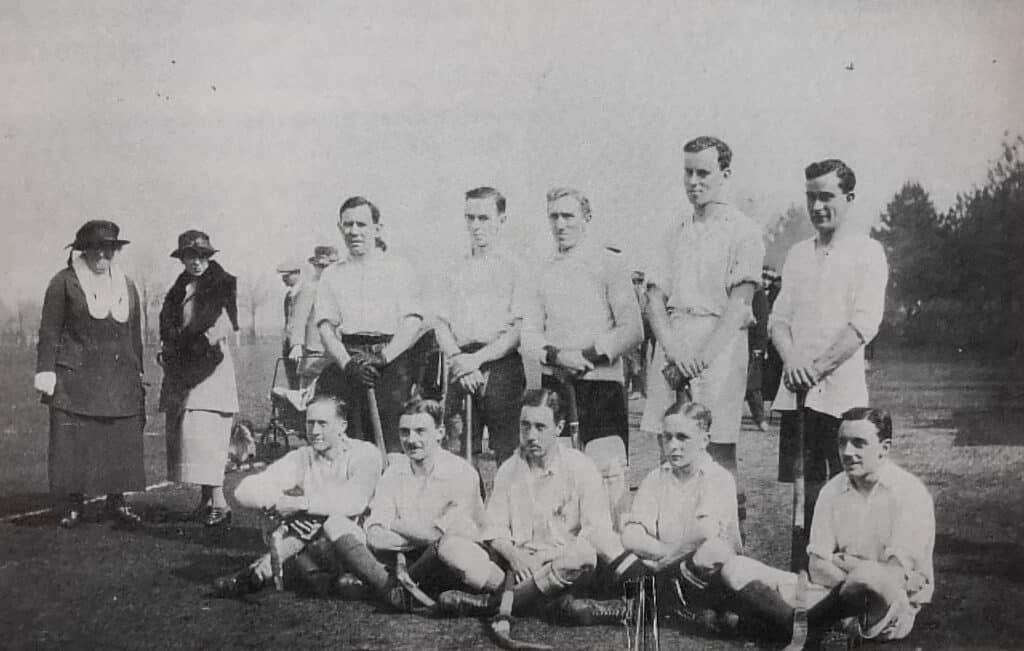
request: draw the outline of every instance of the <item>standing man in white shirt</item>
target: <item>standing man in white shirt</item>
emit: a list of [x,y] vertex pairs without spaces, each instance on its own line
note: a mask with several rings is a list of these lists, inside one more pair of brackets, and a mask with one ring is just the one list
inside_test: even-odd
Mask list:
[[[262,510],[265,515],[290,523],[280,550],[281,561],[296,556],[310,545],[310,556],[299,562],[300,567],[310,578],[318,573],[315,558],[330,554],[331,542],[349,534],[362,535],[356,520],[366,511],[381,472],[382,458],[376,447],[367,442],[347,437],[346,406],[339,398],[319,395],[306,408],[306,436],[308,445],[288,453],[261,473],[244,478],[236,487],[235,498],[244,507]],[[213,584],[216,596],[238,596],[261,589],[272,576],[271,556],[266,554],[240,573],[219,579]],[[313,588],[319,592],[326,592],[326,584]]]
[[488,427],[490,445],[499,466],[514,453],[518,445],[518,403],[526,384],[522,358],[518,351],[522,318],[523,271],[521,263],[496,242],[506,218],[506,198],[492,187],[479,187],[465,193],[465,220],[472,250],[448,276],[448,296],[438,311],[438,322],[435,328],[437,340],[451,367],[447,401],[449,421],[461,409],[466,395],[472,396],[474,412],[472,442],[474,455],[481,452],[483,427]]
[[877,333],[883,314],[888,268],[882,246],[852,225],[847,213],[855,200],[856,175],[842,160],[830,159],[809,164],[805,169],[807,213],[818,235],[792,246],[782,270],[782,287],[769,319],[770,336],[784,363],[783,382],[772,408],[782,412],[779,451],[779,481],[791,482],[797,430],[796,392],[806,392],[804,415],[805,530],[811,530],[815,501],[823,483],[841,471],[836,439],[842,413],[854,406],[868,403],[863,350]]
[[717,137],[701,136],[686,143],[683,148],[684,186],[693,210],[692,217],[683,217],[667,239],[660,257],[655,255],[648,276],[648,317],[658,343],[648,380],[648,396],[640,426],[643,432],[661,433],[663,412],[675,401],[677,389],[687,380],[693,400],[707,406],[713,414],[708,451],[714,460],[733,474],[739,485],[739,520],[745,520],[745,499],[738,471],[737,454],[748,368],[747,328],[754,322],[751,305],[759,281],[765,251],[761,227],[729,202],[725,191],[731,173],[732,149]]
[[367,398],[367,388],[375,388],[385,445],[388,452],[401,452],[397,426],[403,405],[410,397],[413,380],[411,356],[406,353],[419,337],[423,314],[416,275],[407,261],[386,252],[381,238],[382,226],[379,209],[368,198],[350,197],[340,206],[338,227],[348,249],[348,258],[324,271],[318,286],[315,304],[315,317],[324,346],[334,363],[323,372],[317,385],[317,393],[339,395],[351,406],[353,431],[365,438],[373,437]]
[[618,255],[588,238],[587,228],[591,218],[590,202],[582,192],[569,188],[555,188],[547,193],[548,220],[557,249],[542,265],[531,290],[527,295],[522,340],[524,353],[542,363],[542,387],[564,393],[563,382],[571,382],[575,391],[582,444],[607,436],[620,436],[628,452],[629,429],[622,357],[642,341],[643,333],[640,311],[631,281],[631,274]]

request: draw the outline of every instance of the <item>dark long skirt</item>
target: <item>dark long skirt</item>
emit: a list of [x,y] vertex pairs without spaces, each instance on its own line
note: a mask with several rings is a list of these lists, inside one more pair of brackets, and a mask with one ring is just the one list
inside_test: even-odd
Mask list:
[[145,474],[143,460],[143,437],[144,415],[115,418],[90,417],[51,408],[48,463],[50,490],[55,497],[63,497],[70,493],[95,494],[119,493],[145,490]]

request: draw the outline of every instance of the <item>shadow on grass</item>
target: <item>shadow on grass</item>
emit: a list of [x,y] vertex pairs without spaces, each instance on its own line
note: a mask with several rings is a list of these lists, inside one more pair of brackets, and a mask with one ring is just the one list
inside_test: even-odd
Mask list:
[[1024,408],[1020,407],[1001,406],[989,409],[955,411],[951,420],[957,432],[953,445],[960,446],[997,445],[1012,446],[1024,445]]
[[974,576],[1001,576],[1014,583],[1024,584],[1024,546],[1008,541],[978,541],[968,540],[940,533],[936,536],[935,553],[937,569],[941,573],[950,573]]

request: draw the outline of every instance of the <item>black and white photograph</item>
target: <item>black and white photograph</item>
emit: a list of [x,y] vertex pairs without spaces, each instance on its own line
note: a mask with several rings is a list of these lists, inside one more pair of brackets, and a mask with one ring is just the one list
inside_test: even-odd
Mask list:
[[1024,7],[1016,0],[714,2],[710,0],[458,0],[332,1],[0,0],[0,223],[7,246],[0,272],[0,649],[706,650],[1015,649],[1024,645]]

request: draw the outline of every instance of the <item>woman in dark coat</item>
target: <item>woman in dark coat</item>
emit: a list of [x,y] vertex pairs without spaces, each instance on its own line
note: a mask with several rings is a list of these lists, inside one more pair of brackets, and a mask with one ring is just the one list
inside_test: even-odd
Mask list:
[[237,328],[236,278],[225,271],[212,257],[215,252],[205,232],[190,230],[179,236],[178,247],[170,256],[180,259],[185,268],[167,294],[160,315],[161,354],[164,373],[160,408],[166,412],[168,478],[172,481],[197,484],[202,487],[200,502],[192,516],[211,527],[230,522],[231,516],[223,491],[223,481],[234,414],[238,411],[236,379],[228,340]]
[[107,513],[122,525],[134,526],[141,521],[124,500],[123,492],[145,490],[143,458],[143,428],[145,420],[140,305],[136,287],[115,262],[116,253],[129,241],[119,239],[119,227],[111,221],[91,220],[77,231],[67,266],[53,277],[45,293],[38,341],[35,386],[50,409],[48,470],[52,495],[67,499],[59,524],[68,529],[82,522],[85,494],[107,494]]

